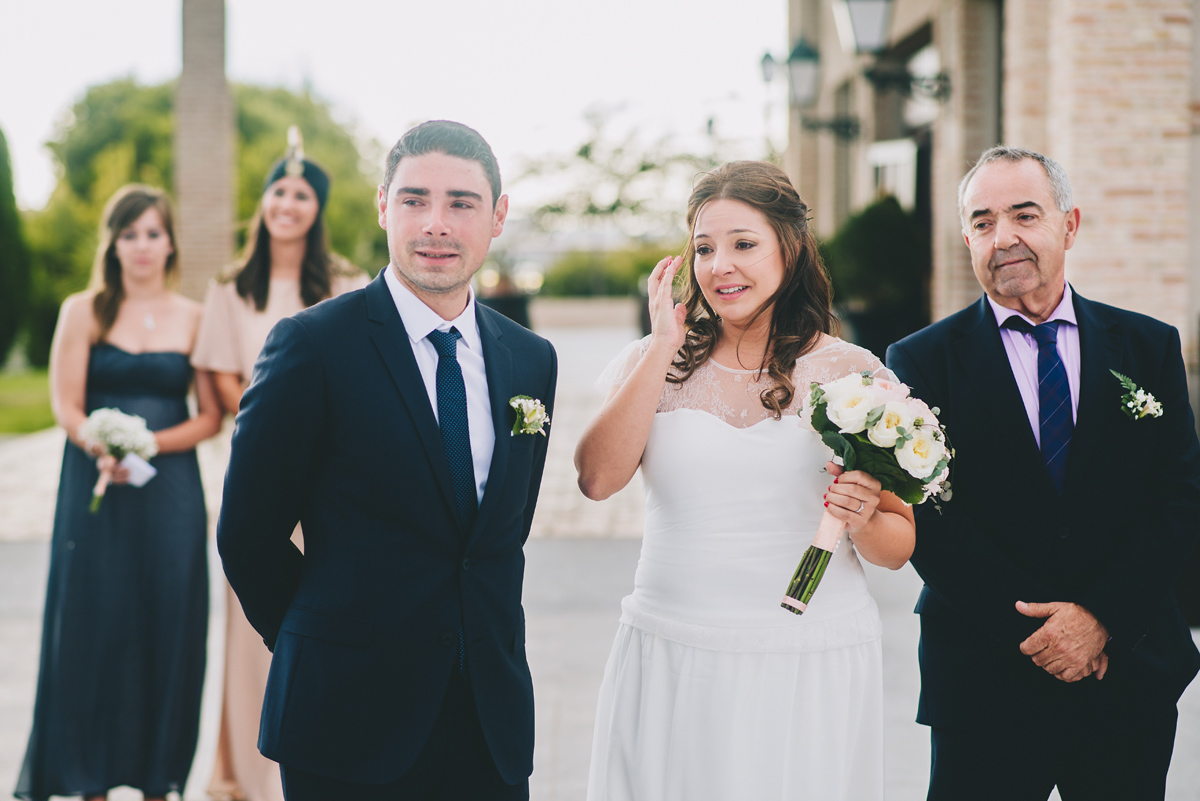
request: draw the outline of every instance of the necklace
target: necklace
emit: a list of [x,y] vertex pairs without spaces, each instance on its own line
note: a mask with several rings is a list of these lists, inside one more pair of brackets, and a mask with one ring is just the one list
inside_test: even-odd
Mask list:
[[154,330],[156,326],[155,318],[151,312],[147,311],[144,315],[143,320],[143,324],[146,330]]

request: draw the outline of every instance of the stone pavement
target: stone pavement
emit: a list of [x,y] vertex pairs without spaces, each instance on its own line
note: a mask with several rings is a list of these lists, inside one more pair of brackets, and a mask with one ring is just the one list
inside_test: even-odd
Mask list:
[[[560,360],[560,379],[545,479],[527,555],[525,590],[528,650],[537,698],[535,769],[530,785],[533,801],[582,801],[585,792],[595,698],[618,619],[620,599],[631,590],[640,542],[642,506],[640,479],[604,503],[589,502],[576,490],[572,454],[579,432],[599,407],[603,394],[592,382],[618,350],[637,335],[632,324],[582,307],[534,320],[535,327],[556,344]],[[28,734],[37,666],[47,555],[63,436],[53,430],[0,441],[0,798],[13,788]],[[910,611],[921,583],[909,566],[894,573],[867,565],[867,573],[884,622],[886,775],[889,801],[917,801],[925,797],[929,752],[926,730],[912,722],[919,688],[916,667],[917,619]],[[220,693],[224,596],[215,552],[212,556],[213,594],[209,639],[210,660],[198,752],[184,800],[202,801],[213,758]],[[1200,800],[1200,687],[1194,684],[1181,702],[1179,736],[1167,794],[1170,801]],[[226,443],[219,438],[202,446],[202,463],[214,520]],[[133,801],[141,796],[131,790],[114,791],[112,801]]]

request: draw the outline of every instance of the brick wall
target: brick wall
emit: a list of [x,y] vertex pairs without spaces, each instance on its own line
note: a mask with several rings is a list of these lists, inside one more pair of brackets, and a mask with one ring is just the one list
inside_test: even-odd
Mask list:
[[232,100],[225,74],[225,12],[223,0],[182,0],[183,65],[176,96],[175,187],[181,271],[181,291],[190,297],[202,298],[210,278],[231,261],[233,250],[234,182],[234,135]]
[[957,185],[982,151],[995,144],[999,136],[999,89],[1000,85],[998,44],[999,4],[996,0],[957,0],[943,3],[934,21],[934,42],[941,54],[943,67],[951,77],[952,89],[933,131],[933,264],[931,308],[933,319],[939,319],[970,304],[980,296],[981,290],[973,273],[957,210]]
[[1051,24],[1056,33],[1047,84],[1047,151],[1067,168],[1082,216],[1081,232],[1067,262],[1069,278],[1085,295],[1158,317],[1194,335],[1187,320],[1188,281],[1191,13],[1189,0],[1154,0],[1120,1],[1055,0]]

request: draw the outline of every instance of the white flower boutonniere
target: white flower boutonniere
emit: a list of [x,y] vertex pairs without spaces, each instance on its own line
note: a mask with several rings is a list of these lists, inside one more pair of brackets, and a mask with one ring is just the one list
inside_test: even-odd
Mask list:
[[1109,371],[1116,377],[1126,392],[1121,398],[1122,410],[1127,417],[1134,420],[1146,417],[1161,417],[1164,412],[1162,404],[1155,399],[1153,395],[1138,387],[1130,378],[1119,373],[1114,370]]
[[523,395],[511,397],[509,404],[516,411],[516,418],[512,431],[512,435],[525,434],[541,434],[546,437],[545,429],[551,422],[544,405],[540,400]]

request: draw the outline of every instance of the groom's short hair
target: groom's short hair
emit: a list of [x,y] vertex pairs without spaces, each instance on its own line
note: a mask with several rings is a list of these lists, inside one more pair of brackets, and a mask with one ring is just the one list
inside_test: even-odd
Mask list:
[[455,157],[478,162],[482,167],[491,187],[494,206],[501,194],[501,181],[497,160],[490,146],[478,132],[463,124],[446,120],[435,120],[420,124],[406,132],[394,146],[388,154],[383,185],[385,192],[389,187],[397,166],[404,157],[421,155],[431,152],[438,152]]

